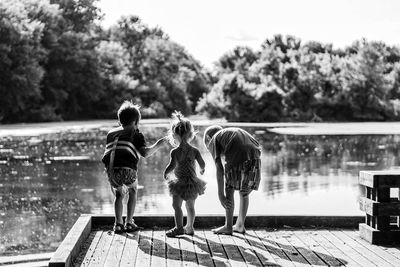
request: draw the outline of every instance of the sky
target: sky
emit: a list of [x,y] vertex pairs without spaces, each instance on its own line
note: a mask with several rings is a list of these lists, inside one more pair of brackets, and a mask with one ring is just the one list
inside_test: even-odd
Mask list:
[[100,0],[98,5],[105,15],[102,24],[107,27],[115,23],[122,15],[138,15],[144,23],[151,27],[159,26],[174,41],[184,46],[187,50],[191,54],[205,66],[210,67],[225,53],[238,46],[248,46],[254,49],[259,49],[264,40],[272,37],[276,34],[293,35],[304,41],[314,40],[326,43],[331,43],[336,47],[343,47],[362,38],[369,40],[383,41],[390,45],[400,45],[400,0],[200,0]]

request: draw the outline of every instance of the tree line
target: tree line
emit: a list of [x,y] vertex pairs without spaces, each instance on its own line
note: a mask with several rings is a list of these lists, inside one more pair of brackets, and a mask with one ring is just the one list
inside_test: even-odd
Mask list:
[[168,117],[175,109],[187,114],[202,113],[212,117],[224,117],[231,121],[333,121],[398,120],[400,116],[400,49],[396,46],[389,46],[382,42],[357,41],[344,49],[333,49],[332,45],[315,42],[302,43],[297,37],[277,35],[263,42],[258,51],[245,47],[237,47],[220,57],[212,71],[206,69],[181,45],[175,42],[160,28],[147,26],[136,16],[121,17],[112,27],[105,28],[100,25],[103,14],[96,4],[98,0],[1,0],[0,7],[0,123],[115,118],[115,111],[123,100],[131,99],[142,107],[143,117]]

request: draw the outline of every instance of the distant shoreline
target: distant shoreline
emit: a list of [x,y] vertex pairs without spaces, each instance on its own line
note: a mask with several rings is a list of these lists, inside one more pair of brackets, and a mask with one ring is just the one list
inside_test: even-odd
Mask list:
[[[272,123],[227,122],[223,119],[209,120],[202,118],[193,117],[192,121],[195,126],[207,126],[213,124],[219,124],[225,127],[249,127],[264,128],[259,130],[262,135],[262,131],[286,135],[385,135],[400,134],[400,122],[349,122],[317,123],[296,123],[290,122],[284,123],[280,122]],[[43,134],[53,133],[67,130],[80,131],[85,131],[96,128],[111,128],[117,126],[117,120],[90,120],[88,121],[45,122],[43,123],[24,123],[0,125],[0,138],[6,136],[37,136]],[[142,127],[153,126],[168,127],[170,123],[169,118],[163,119],[143,119],[140,123]]]

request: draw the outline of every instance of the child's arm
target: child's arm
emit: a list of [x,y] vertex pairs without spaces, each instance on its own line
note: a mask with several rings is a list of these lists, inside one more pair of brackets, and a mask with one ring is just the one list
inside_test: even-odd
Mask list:
[[144,157],[148,157],[155,153],[164,143],[168,141],[167,137],[163,137],[156,141],[152,146],[146,147],[143,148],[143,152],[142,156]]
[[171,150],[170,155],[170,160],[164,172],[164,179],[167,179],[168,174],[173,171],[176,165],[176,161],[175,150],[176,149]]
[[219,157],[215,159],[216,168],[217,180],[218,193],[219,199],[222,205],[225,209],[228,209],[232,207],[232,205],[231,201],[226,198],[224,191],[225,186],[224,185],[224,168],[220,157]]
[[196,149],[196,159],[200,167],[200,174],[202,174],[203,175],[205,171],[205,163],[198,149]]

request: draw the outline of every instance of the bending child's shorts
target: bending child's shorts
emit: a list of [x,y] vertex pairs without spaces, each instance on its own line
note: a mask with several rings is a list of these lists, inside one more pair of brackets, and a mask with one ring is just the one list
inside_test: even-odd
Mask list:
[[120,167],[116,167],[111,169],[107,169],[107,174],[109,182],[111,186],[112,187],[117,190],[123,187],[123,185],[124,185],[129,188],[136,188],[137,184],[137,170],[131,169],[133,168]]
[[252,190],[258,190],[261,178],[261,162],[260,158],[257,158],[248,160],[237,166],[232,167],[227,169],[225,165],[225,187],[232,188],[241,192],[249,192]]

